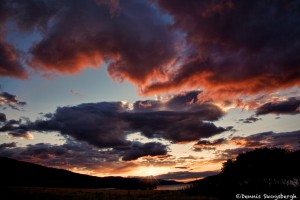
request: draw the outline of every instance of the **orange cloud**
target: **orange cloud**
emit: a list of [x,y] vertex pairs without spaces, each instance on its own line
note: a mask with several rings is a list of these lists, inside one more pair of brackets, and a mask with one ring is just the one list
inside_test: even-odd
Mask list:
[[[300,87],[300,70],[299,47],[300,21],[299,2],[287,4],[280,0],[270,5],[266,2],[256,1],[252,2],[234,1],[186,1],[176,0],[172,1],[156,0],[153,7],[153,2],[143,1],[96,1],[92,0],[71,2],[67,1],[55,1],[55,4],[42,4],[32,1],[17,1],[13,0],[1,5],[0,27],[5,29],[5,22],[10,20],[17,26],[17,31],[26,32],[40,31],[41,39],[32,44],[28,52],[24,53],[29,68],[47,73],[51,72],[67,74],[76,74],[89,67],[96,68],[106,62],[109,75],[115,80],[128,80],[136,85],[143,96],[197,89],[203,90],[202,97],[209,99],[220,101],[230,100],[234,101],[246,95],[252,96],[263,93],[275,92],[293,87]],[[0,65],[0,75],[26,78],[26,70],[20,63],[21,58],[14,46],[2,39],[9,33],[2,33],[0,43],[0,55],[4,58]],[[33,12],[33,8],[39,12]]]

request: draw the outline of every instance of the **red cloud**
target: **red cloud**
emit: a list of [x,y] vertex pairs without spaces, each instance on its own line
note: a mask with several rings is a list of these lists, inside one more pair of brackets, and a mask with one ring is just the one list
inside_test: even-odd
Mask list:
[[143,88],[144,94],[160,93],[181,88],[201,88],[220,98],[220,97],[237,96],[243,94],[256,94],[262,92],[271,91],[288,88],[294,86],[299,86],[300,78],[300,62],[299,55],[300,49],[298,44],[299,40],[300,29],[299,10],[295,8],[293,3],[298,4],[297,1],[287,5],[282,1],[278,1],[271,5],[266,2],[258,1],[245,2],[243,1],[183,1],[177,0],[170,2],[168,1],[158,0],[158,4],[167,12],[174,17],[174,28],[178,28],[187,33],[186,37],[188,41],[194,48],[194,54],[177,68],[170,73],[165,80],[160,80]]
[[18,51],[11,45],[1,39],[1,33],[0,35],[0,76],[5,76],[21,78],[23,79],[28,78],[27,74],[21,63],[19,61],[18,56]]
[[[0,10],[6,11],[0,17],[1,27],[4,27],[6,21],[11,20],[14,22],[19,31],[31,32],[36,30],[40,31],[42,37],[40,41],[36,41],[30,48],[27,58],[27,63],[30,68],[47,72],[54,72],[66,74],[73,74],[78,73],[88,67],[98,67],[104,62],[108,62],[108,71],[112,78],[119,80],[127,79],[139,85],[152,81],[154,76],[161,76],[165,66],[174,60],[177,55],[176,40],[179,36],[168,29],[169,22],[163,18],[160,12],[153,6],[151,2],[143,1],[98,1],[94,0],[80,1],[55,1],[50,3],[47,1],[13,1],[1,3]],[[14,76],[19,77],[14,72]]]
[[127,79],[137,84],[144,84],[152,80],[152,77],[160,74],[164,66],[173,60],[176,55],[176,51],[174,47],[176,35],[168,30],[166,22],[160,18],[160,13],[147,2],[122,2],[117,15],[111,15],[111,7],[104,4],[93,1],[77,1],[70,3],[65,1],[61,4],[69,9],[62,10],[55,16],[56,22],[45,34],[43,40],[32,47],[30,51],[34,58],[28,63],[32,68],[40,70],[46,70],[69,74],[77,73],[88,67],[99,67],[105,60],[108,64],[108,71],[111,77],[118,80]]
[[[281,0],[271,3],[257,0],[253,1],[204,1],[191,0],[187,1],[177,0],[172,1],[156,0],[155,3],[146,1],[105,1],[97,0],[78,1],[55,1],[51,4],[46,1],[12,1],[1,3],[0,8],[3,13],[0,17],[0,25],[4,26],[4,22],[10,19],[14,22],[19,31],[40,31],[42,38],[30,47],[27,63],[31,69],[69,74],[78,73],[88,67],[98,67],[104,62],[108,64],[108,72],[113,79],[122,81],[126,79],[134,83],[140,90],[141,94],[146,95],[190,89],[203,89],[206,96],[224,100],[243,95],[253,95],[263,92],[269,92],[300,85],[300,48],[299,44],[300,24],[300,4],[297,0],[287,3]],[[16,51],[1,39],[0,53],[5,58],[1,73],[5,76],[25,77],[25,70],[18,62]],[[169,14],[173,18],[167,17],[165,13]]]

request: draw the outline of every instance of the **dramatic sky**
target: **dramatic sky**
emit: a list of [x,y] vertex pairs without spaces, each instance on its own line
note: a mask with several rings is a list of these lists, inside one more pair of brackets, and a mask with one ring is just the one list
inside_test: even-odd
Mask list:
[[246,151],[261,147],[282,147],[294,150],[299,148],[300,130],[300,1],[294,0],[253,0],[249,1],[231,0],[187,0],[1,0],[0,5],[0,156],[6,157],[98,176],[143,176],[154,175],[160,178],[186,181],[218,173],[224,161]]

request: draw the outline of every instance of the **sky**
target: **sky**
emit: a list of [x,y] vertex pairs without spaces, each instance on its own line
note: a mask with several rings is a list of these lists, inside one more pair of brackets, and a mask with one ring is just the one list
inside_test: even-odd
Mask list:
[[252,1],[144,0],[2,0],[0,7],[0,156],[96,176],[154,176],[158,178],[182,181],[188,181],[219,173],[223,162],[243,152],[262,147],[278,147],[293,150],[299,149],[300,133],[300,1],[264,1],[256,0]]

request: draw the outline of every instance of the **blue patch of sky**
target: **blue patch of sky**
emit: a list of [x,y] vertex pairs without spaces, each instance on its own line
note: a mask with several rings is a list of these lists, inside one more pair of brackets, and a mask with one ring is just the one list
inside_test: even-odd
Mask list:
[[[18,96],[20,101],[27,101],[26,112],[22,112],[9,109],[4,112],[8,118],[16,119],[22,116],[25,116],[34,119],[38,116],[38,113],[43,113],[54,112],[58,106],[75,105],[85,103],[107,101],[127,101],[132,103],[137,100],[142,98],[138,96],[135,86],[127,81],[120,83],[112,80],[109,76],[106,70],[108,64],[104,64],[98,68],[100,69],[93,69],[89,68],[76,75],[62,75],[58,74],[50,78],[44,78],[37,73],[32,71],[29,79],[25,80],[4,77],[0,79],[1,90]],[[6,39],[9,43],[13,44],[17,49],[23,52],[28,52],[33,44],[36,43],[42,39],[41,35],[38,31],[26,32],[19,31],[13,21],[7,21],[6,26],[7,30]],[[25,60],[22,61],[25,67],[26,65]]]
[[28,32],[20,31],[19,30],[16,26],[14,22],[10,20],[9,19],[6,23],[6,28],[7,33],[5,38],[7,42],[14,45],[17,49],[22,51],[24,52],[28,52],[28,51],[33,44],[36,43],[42,39],[42,37],[41,35],[37,30]]
[[268,131],[272,131],[277,133],[282,132],[286,132],[295,131],[299,130],[299,123],[300,115],[279,115],[271,114],[259,116],[257,117],[262,119],[252,123],[243,123],[238,120],[244,119],[254,115],[255,113],[251,111],[243,110],[239,108],[229,109],[227,115],[218,121],[214,122],[215,125],[224,127],[233,126],[235,132],[228,131],[220,135],[218,135],[212,138],[213,139],[217,138],[231,135],[238,136],[247,136]]
[[43,112],[43,113],[54,112],[58,106],[76,105],[84,103],[107,101],[127,101],[131,103],[143,98],[138,96],[136,89],[133,84],[131,84],[125,81],[124,83],[114,82],[109,76],[106,70],[106,66],[105,65],[98,69],[87,69],[77,75],[57,75],[52,78],[46,78],[36,75],[32,76],[29,80],[24,80],[8,78],[0,79],[0,85],[2,86],[2,90],[18,96],[20,101],[25,101],[29,104],[25,107],[26,113],[23,112],[10,110],[10,112],[5,114],[12,116],[7,116],[17,118],[24,115],[32,119],[38,116],[38,113]]

